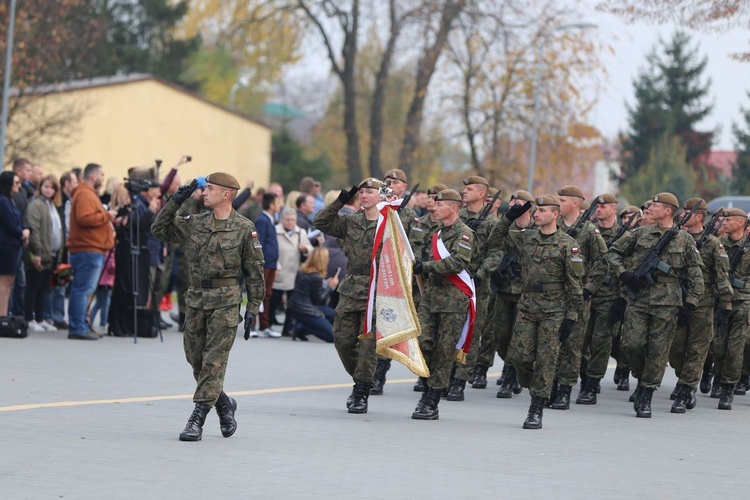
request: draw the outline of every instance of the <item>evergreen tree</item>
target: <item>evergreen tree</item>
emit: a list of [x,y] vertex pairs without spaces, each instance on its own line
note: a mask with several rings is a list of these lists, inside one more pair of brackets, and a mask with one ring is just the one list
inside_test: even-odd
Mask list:
[[685,147],[685,160],[695,169],[693,178],[704,177],[706,166],[702,164],[710,151],[714,132],[696,131],[697,124],[711,112],[712,106],[702,104],[710,91],[710,79],[703,83],[703,76],[707,63],[707,58],[700,58],[697,47],[691,47],[690,37],[685,33],[677,31],[669,42],[661,42],[660,50],[655,49],[648,57],[648,65],[634,82],[636,103],[633,107],[628,106],[628,118],[629,130],[621,142],[622,173],[620,183],[626,183],[630,177],[637,175],[650,161],[652,150],[667,132],[679,137]]
[[327,181],[331,177],[332,169],[329,161],[324,156],[308,160],[305,156],[305,149],[289,135],[287,131],[283,129],[272,136],[271,180],[280,183],[286,192],[298,189],[300,179],[306,176],[310,176],[322,182]]
[[750,109],[742,109],[744,124],[741,126],[737,124],[733,124],[733,132],[735,140],[735,148],[737,152],[737,159],[732,171],[733,183],[733,190],[736,194],[743,195],[750,195]]
[[628,178],[621,186],[622,193],[632,202],[636,204],[648,199],[656,193],[665,191],[673,193],[681,202],[693,196],[698,175],[692,167],[686,160],[687,149],[680,139],[669,129],[658,140],[651,150],[648,161],[636,174]]

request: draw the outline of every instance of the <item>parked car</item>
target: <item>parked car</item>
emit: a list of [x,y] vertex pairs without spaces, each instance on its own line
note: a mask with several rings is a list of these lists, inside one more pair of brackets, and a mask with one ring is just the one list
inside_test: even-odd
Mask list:
[[709,214],[720,208],[739,208],[750,214],[750,196],[724,196],[722,197],[716,198],[708,202],[707,206]]

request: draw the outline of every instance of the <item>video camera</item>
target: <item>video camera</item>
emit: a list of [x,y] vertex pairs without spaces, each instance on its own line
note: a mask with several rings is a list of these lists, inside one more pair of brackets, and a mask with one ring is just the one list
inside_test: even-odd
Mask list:
[[156,187],[159,185],[155,182],[147,179],[134,178],[130,177],[123,180],[125,181],[124,185],[127,190],[131,196],[146,191],[152,187]]

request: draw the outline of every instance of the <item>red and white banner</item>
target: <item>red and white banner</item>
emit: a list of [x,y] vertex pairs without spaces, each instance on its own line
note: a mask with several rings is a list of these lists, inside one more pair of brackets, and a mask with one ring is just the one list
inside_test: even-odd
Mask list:
[[[456,345],[455,360],[465,365],[467,355],[470,349],[472,342],[476,317],[476,293],[473,280],[465,269],[458,274],[445,275],[444,278],[448,279],[451,283],[462,291],[469,299],[467,318],[462,329],[461,335]],[[433,235],[432,241],[433,259],[440,260],[452,256],[440,238],[440,232]]]
[[[412,264],[414,256],[405,231],[396,211],[402,200],[391,201],[378,204],[380,214],[378,219],[371,263],[370,284],[365,330],[364,335],[376,333],[376,352],[380,355],[400,362],[420,377],[429,377],[429,372],[419,346],[417,337],[422,333],[412,295]],[[377,255],[380,248],[380,257],[378,262]]]

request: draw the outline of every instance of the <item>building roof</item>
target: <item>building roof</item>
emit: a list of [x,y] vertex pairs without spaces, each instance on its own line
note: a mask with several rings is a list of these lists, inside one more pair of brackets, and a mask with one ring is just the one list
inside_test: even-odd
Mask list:
[[737,151],[710,151],[706,163],[710,167],[717,172],[731,179],[732,177],[732,171],[737,161]]
[[[72,80],[67,82],[50,84],[45,84],[25,89],[24,94],[40,94],[44,95],[48,94],[64,92],[70,92],[108,86],[127,84],[152,80],[167,86],[179,92],[242,118],[251,122],[267,128],[272,128],[266,123],[257,119],[251,118],[244,114],[228,107],[206,98],[181,86],[150,74],[144,73],[133,73],[129,74],[120,74],[112,76],[98,77],[88,79]],[[18,88],[11,90],[11,95],[18,95]]]

